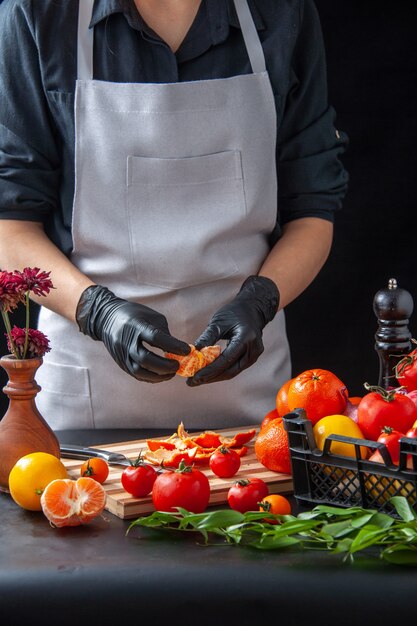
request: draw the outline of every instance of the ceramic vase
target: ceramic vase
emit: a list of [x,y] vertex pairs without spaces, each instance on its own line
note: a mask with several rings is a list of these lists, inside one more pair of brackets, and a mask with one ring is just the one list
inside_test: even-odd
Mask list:
[[17,359],[12,355],[6,355],[0,358],[0,364],[5,370],[9,379],[2,391],[9,397],[9,406],[4,416],[0,421],[0,491],[9,492],[8,481],[9,474],[16,461],[25,455],[34,452],[46,452],[60,458],[60,447],[59,442],[54,432],[36,408],[35,398],[41,388],[35,381],[36,372],[43,362],[43,358]]

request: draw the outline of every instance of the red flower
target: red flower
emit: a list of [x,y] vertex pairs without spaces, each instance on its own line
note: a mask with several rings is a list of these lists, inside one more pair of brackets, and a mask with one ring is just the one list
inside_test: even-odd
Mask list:
[[20,280],[12,273],[5,271],[0,271],[0,307],[3,313],[7,313],[16,308],[19,302],[24,302],[24,295],[20,288]]
[[25,292],[29,291],[39,296],[44,296],[48,294],[53,287],[54,289],[52,282],[49,277],[51,272],[45,272],[36,267],[35,268],[25,267],[22,272],[16,270],[14,274],[21,280],[21,287]]
[[[46,296],[53,287],[52,282],[49,277],[50,273],[42,271],[37,267],[33,268],[27,267],[22,271],[16,270],[12,272],[0,270],[0,313],[6,329],[7,343],[8,348],[16,359],[21,359],[37,357],[41,357],[50,350],[49,341],[42,332],[28,328],[30,300],[29,296],[31,292],[38,296]],[[17,307],[20,302],[24,304],[26,309],[26,328],[22,329],[15,327],[12,330],[9,316],[10,311]]]
[[[10,334],[19,357],[20,358],[24,358],[43,357],[45,353],[50,351],[49,339],[40,331],[32,329],[28,329],[28,344],[26,357],[24,357],[24,350],[26,338],[26,330],[15,326],[11,330]],[[6,333],[8,349],[12,351],[12,346],[9,337]]]

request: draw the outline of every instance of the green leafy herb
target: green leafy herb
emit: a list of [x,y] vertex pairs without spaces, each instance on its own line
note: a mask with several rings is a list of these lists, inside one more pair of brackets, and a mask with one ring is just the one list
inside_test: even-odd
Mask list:
[[[352,562],[357,555],[371,548],[377,549],[377,556],[390,563],[406,565],[417,565],[417,515],[403,496],[396,496],[390,500],[400,519],[376,511],[359,507],[341,508],[324,505],[320,505],[309,511],[296,516],[288,515],[275,515],[263,512],[248,512],[243,514],[230,509],[221,509],[199,514],[192,513],[180,507],[175,513],[166,513],[158,511],[133,521],[128,528],[127,533],[136,526],[173,531],[199,533],[203,538],[206,545],[214,543],[214,537],[219,536],[226,544],[248,546],[261,550],[297,549],[316,550],[323,550],[342,555],[344,561]],[[279,523],[272,524],[265,521],[266,517]]]

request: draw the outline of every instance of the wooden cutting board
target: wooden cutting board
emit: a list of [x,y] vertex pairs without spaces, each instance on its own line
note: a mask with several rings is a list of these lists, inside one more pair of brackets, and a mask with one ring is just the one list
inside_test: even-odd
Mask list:
[[[262,479],[268,484],[270,493],[292,493],[293,489],[292,477],[286,474],[270,471],[257,461],[254,451],[254,439],[247,444],[248,452],[241,460],[241,466],[238,473],[232,478],[224,479],[216,477],[206,465],[198,465],[197,467],[206,474],[210,481],[211,493],[209,506],[227,504],[227,493],[230,487],[237,479],[255,476]],[[107,493],[106,510],[123,519],[130,519],[151,513],[154,509],[151,496],[135,498],[126,492],[123,488],[120,480],[123,467],[119,466],[110,466],[109,476],[103,486]],[[147,447],[145,439],[118,443],[97,445],[95,447],[123,454],[134,461],[138,456],[140,451]],[[78,478],[80,474],[80,469],[84,460],[62,459],[71,477]],[[216,430],[226,437],[231,437],[238,432],[246,431],[258,426],[245,426],[240,428]]]

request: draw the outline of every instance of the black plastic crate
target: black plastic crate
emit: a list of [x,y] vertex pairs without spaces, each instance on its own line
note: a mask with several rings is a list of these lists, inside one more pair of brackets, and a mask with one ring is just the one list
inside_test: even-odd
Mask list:
[[[325,504],[343,507],[361,506],[396,516],[396,511],[389,501],[392,496],[405,496],[412,507],[417,510],[417,439],[403,437],[400,441],[400,458],[399,465],[393,465],[390,455],[385,445],[378,442],[353,438],[339,435],[330,435],[326,440],[323,450],[318,449],[314,436],[312,423],[307,418],[304,410],[297,409],[283,417],[284,426],[288,436],[291,458],[294,494],[300,505]],[[355,451],[355,457],[346,457],[331,453],[332,440],[351,444]],[[383,463],[360,459],[360,449],[365,445],[372,452],[378,449],[385,462]],[[412,469],[407,469],[407,457],[412,459]]]

